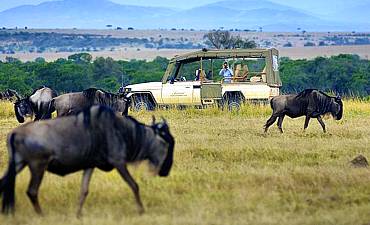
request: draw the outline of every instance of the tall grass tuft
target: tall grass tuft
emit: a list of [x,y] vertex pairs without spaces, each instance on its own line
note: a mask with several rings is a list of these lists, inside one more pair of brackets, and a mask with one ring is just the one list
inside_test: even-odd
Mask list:
[[[203,109],[198,109],[191,107],[185,109],[181,109],[174,107],[170,109],[164,110],[162,109],[156,110],[155,114],[160,114],[164,116],[168,116],[177,118],[186,116],[191,118],[195,117],[204,116],[228,116],[235,117],[241,116],[245,118],[265,118],[270,116],[272,112],[271,108],[269,104],[259,104],[248,103],[241,105],[240,110],[236,111],[230,112],[226,109],[223,109],[215,107],[210,107]],[[358,116],[370,116],[370,101],[365,100],[362,98],[347,98],[343,100],[344,108],[344,115],[349,117]],[[6,101],[0,101],[0,118],[15,118],[14,109],[13,103]],[[142,117],[143,114],[147,114],[149,112],[131,112],[131,115]]]
[[14,108],[14,104],[8,101],[0,101],[0,118],[5,118],[3,119],[11,118],[11,117],[15,118]]

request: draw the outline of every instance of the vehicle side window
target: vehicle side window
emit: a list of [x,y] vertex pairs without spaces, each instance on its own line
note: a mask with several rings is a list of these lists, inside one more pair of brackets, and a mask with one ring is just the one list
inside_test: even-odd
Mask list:
[[180,81],[192,81],[196,80],[196,71],[200,68],[200,64],[198,60],[197,62],[188,63],[184,64],[183,63],[181,67],[179,70],[176,78]]
[[172,74],[167,78],[167,81],[170,81],[172,83],[175,81],[179,80],[178,79],[179,70],[181,69],[182,64],[180,63],[176,63],[175,67]]

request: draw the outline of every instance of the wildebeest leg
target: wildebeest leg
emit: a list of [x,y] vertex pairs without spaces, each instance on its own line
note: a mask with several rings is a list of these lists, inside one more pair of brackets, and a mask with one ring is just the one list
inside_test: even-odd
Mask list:
[[29,166],[31,173],[31,179],[27,192],[27,194],[37,214],[42,214],[42,212],[38,199],[38,192],[40,185],[42,181],[45,170],[47,164],[38,162],[37,163],[33,163],[29,165]]
[[283,132],[282,125],[285,115],[283,115],[279,117],[277,124],[279,129],[282,134]]
[[91,177],[94,169],[92,168],[84,170],[82,179],[81,190],[80,198],[79,203],[79,207],[77,213],[77,217],[81,217],[82,215],[82,208],[86,198],[88,194],[89,182],[90,184]]
[[127,169],[126,165],[120,165],[116,166],[116,168],[119,172],[122,177],[128,184],[132,190],[135,196],[136,202],[139,209],[139,213],[141,214],[144,213],[144,208],[142,203],[141,200],[139,192],[139,187],[138,185],[132,177]]
[[322,116],[318,116],[317,119],[320,124],[322,127],[324,133],[326,133],[326,130],[325,125],[321,117]]
[[264,133],[265,131],[265,133],[267,132],[269,127],[276,121],[277,117],[277,116],[273,114],[267,121],[264,127],[265,127]]
[[304,126],[304,130],[306,130],[309,124],[310,118],[309,116],[306,116]]
[[34,121],[40,120],[41,119],[41,115],[38,113],[33,114],[35,115]]

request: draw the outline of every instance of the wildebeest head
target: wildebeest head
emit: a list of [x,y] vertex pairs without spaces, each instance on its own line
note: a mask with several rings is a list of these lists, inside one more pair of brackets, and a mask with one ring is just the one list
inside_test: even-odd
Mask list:
[[171,135],[167,121],[163,118],[162,117],[163,122],[157,123],[155,123],[155,119],[153,115],[153,120],[152,127],[157,135],[158,135],[168,144],[168,148],[166,156],[163,162],[159,171],[158,175],[163,177],[168,176],[172,166],[173,162],[173,154],[175,141],[173,136]]
[[0,99],[9,100],[11,101],[16,100],[20,100],[20,97],[16,91],[11,89],[8,89],[3,92],[0,92]]
[[342,118],[343,112],[343,104],[340,96],[336,96],[338,97],[333,97],[332,100],[331,109],[331,113],[334,119],[339,120]]
[[127,99],[125,94],[119,94],[117,98],[117,102],[116,103],[117,109],[115,109],[119,112],[122,112],[122,115],[126,115],[127,117],[128,113],[128,110],[129,106],[131,103],[129,98],[128,97]]
[[24,117],[29,117],[33,116],[33,110],[31,105],[28,99],[29,98],[24,98],[26,99],[21,99],[16,101],[14,104],[14,108],[16,117],[19,123],[23,123],[24,121]]

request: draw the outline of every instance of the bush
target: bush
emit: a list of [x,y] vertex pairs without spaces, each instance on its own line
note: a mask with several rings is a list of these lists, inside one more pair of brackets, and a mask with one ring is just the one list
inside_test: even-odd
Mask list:
[[303,45],[306,47],[310,47],[315,46],[315,43],[311,42],[307,42]]

